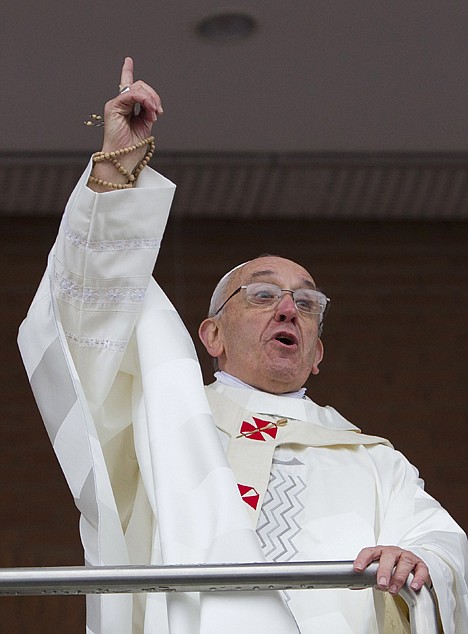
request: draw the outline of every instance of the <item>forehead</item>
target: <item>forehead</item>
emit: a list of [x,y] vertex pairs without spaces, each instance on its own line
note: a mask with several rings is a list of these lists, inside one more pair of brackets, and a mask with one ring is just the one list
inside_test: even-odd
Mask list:
[[234,276],[233,283],[236,287],[243,284],[255,281],[269,281],[283,285],[290,285],[296,288],[302,286],[316,288],[316,285],[311,275],[305,268],[293,261],[283,258],[275,256],[266,256],[248,262],[237,271]]

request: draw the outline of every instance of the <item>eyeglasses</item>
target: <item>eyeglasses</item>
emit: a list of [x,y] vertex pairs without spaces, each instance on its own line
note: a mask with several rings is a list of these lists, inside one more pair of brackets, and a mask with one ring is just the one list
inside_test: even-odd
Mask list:
[[224,302],[216,312],[214,317],[221,311],[230,299],[244,289],[246,293],[246,299],[250,304],[261,307],[270,307],[278,304],[285,293],[290,293],[297,309],[301,313],[307,315],[324,315],[331,300],[319,291],[307,288],[302,288],[294,290],[286,289],[282,289],[275,284],[258,282],[241,286],[234,291]]

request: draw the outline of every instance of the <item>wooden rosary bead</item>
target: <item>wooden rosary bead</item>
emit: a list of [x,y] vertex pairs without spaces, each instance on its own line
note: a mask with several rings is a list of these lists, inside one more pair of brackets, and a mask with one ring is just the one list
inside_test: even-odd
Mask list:
[[[137,144],[124,148],[110,152],[97,152],[92,155],[93,164],[99,163],[104,161],[108,161],[112,163],[118,172],[127,178],[127,183],[123,184],[113,183],[90,176],[88,181],[110,189],[127,189],[133,187],[142,169],[148,164],[154,153],[155,148],[154,137],[152,136],[141,141]],[[124,168],[118,160],[119,157],[135,151],[145,145],[149,146],[147,152],[142,160],[136,166],[131,173]]]

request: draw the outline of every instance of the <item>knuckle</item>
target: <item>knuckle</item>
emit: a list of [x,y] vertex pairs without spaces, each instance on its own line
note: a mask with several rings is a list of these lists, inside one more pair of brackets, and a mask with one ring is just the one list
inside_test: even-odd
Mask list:
[[415,558],[408,554],[403,554],[400,558],[403,562],[415,565],[419,562],[413,560]]
[[392,580],[392,581],[401,586],[402,585],[405,583],[407,577],[403,574],[397,572],[393,575]]

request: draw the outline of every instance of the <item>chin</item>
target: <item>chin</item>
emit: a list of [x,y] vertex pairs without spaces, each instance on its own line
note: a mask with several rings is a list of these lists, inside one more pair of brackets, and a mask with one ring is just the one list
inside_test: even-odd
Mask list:
[[300,379],[303,373],[299,373],[294,369],[290,369],[282,367],[280,370],[278,368],[262,380],[257,382],[261,383],[269,387],[258,388],[263,391],[278,394],[297,391],[302,388],[309,375],[307,375],[302,382]]

